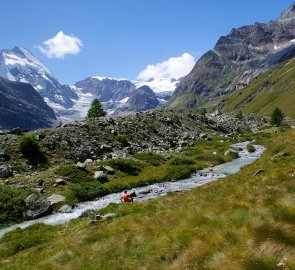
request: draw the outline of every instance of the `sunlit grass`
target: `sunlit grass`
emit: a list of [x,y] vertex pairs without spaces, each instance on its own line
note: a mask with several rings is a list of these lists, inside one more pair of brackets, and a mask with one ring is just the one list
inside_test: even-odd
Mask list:
[[[295,269],[295,203],[295,178],[293,174],[295,170],[294,158],[292,154],[272,162],[271,157],[280,150],[287,149],[291,153],[295,151],[295,131],[262,137],[257,141],[264,144],[268,149],[258,161],[243,168],[239,173],[186,192],[174,193],[162,198],[131,204],[112,204],[100,213],[115,212],[118,216],[92,224],[86,219],[78,219],[61,226],[51,227],[40,225],[10,233],[0,240],[1,269],[166,269],[230,269],[234,270],[245,269],[257,270],[280,269],[277,265],[284,257],[286,266],[290,269]],[[161,177],[160,167],[146,166],[142,172],[150,177]],[[135,176],[126,176],[125,181],[131,184]],[[264,174],[252,175],[260,168],[264,168]],[[21,249],[17,249],[21,242],[25,243]],[[275,147],[279,143],[281,147]]]

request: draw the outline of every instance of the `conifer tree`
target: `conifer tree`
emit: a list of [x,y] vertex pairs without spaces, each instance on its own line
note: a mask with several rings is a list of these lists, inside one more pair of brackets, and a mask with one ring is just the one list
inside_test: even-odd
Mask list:
[[106,114],[106,113],[103,108],[99,99],[97,99],[97,98],[93,100],[87,114],[87,118],[91,118],[105,116]]
[[282,111],[277,107],[276,107],[273,111],[271,115],[271,124],[275,126],[280,126],[283,121],[285,117]]

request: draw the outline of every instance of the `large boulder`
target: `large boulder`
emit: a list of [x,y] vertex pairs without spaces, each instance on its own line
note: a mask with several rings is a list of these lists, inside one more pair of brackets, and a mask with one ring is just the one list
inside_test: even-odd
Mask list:
[[52,207],[49,201],[43,196],[38,192],[35,192],[26,197],[24,201],[25,203],[25,209],[23,213],[24,218],[27,219],[33,219],[44,216],[52,211]]
[[0,179],[3,178],[1,179],[5,178],[9,178],[9,177],[13,176],[13,172],[10,166],[5,165],[1,165],[0,168]]
[[51,205],[54,205],[65,201],[65,197],[59,194],[52,194],[51,196],[47,197],[47,201],[50,202]]

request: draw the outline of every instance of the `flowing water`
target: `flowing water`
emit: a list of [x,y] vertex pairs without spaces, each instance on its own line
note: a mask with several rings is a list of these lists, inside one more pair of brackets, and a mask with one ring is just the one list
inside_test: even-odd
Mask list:
[[[167,195],[168,192],[177,192],[191,189],[205,184],[238,172],[242,167],[253,162],[260,157],[265,150],[265,148],[259,145],[255,145],[256,152],[250,154],[246,149],[248,142],[233,144],[232,146],[243,149],[239,153],[239,158],[232,161],[214,167],[201,170],[197,172],[192,176],[190,178],[173,182],[169,182],[159,183],[142,187],[134,188],[130,192],[135,191],[137,195],[134,201],[137,202]],[[106,207],[111,203],[120,203],[120,193],[113,193],[93,201],[83,202],[78,204],[71,213],[56,213],[40,218],[24,222],[0,229],[0,237],[4,235],[4,234],[17,228],[25,228],[33,224],[40,222],[50,225],[62,224],[68,222],[69,220],[78,218],[84,211],[91,209],[99,210]]]

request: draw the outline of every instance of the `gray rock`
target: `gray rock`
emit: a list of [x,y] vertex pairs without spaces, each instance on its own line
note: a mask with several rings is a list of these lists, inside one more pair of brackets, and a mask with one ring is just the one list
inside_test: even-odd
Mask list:
[[11,167],[6,165],[0,165],[0,180],[1,178],[3,179],[8,178],[13,176],[13,171]]
[[104,215],[101,217],[104,219],[106,219],[118,216],[118,214],[114,213],[108,213]]
[[260,169],[256,171],[253,175],[254,176],[256,176],[265,172],[265,170],[264,169]]
[[84,161],[84,165],[85,163],[86,165],[90,163],[93,163],[93,160],[91,159],[87,159]]
[[72,206],[70,206],[66,204],[62,206],[58,211],[60,213],[71,213],[72,211]]
[[271,161],[275,161],[276,159],[280,159],[282,157],[288,156],[289,154],[285,152],[281,152],[271,157]]
[[80,214],[79,218],[89,217],[91,215],[92,217],[95,212],[93,209],[89,209],[87,210],[86,210]]
[[86,164],[81,162],[78,162],[76,165],[77,168],[81,170],[86,170]]
[[63,179],[59,178],[55,180],[56,185],[66,185],[66,181]]
[[199,136],[199,138],[203,139],[207,138],[207,134],[204,133],[200,133]]
[[44,180],[40,178],[41,179],[37,179],[36,182],[36,184],[39,186],[44,186],[42,185],[46,182]]
[[103,170],[105,170],[108,174],[112,174],[111,175],[115,173],[115,169],[110,166],[103,166]]
[[224,154],[225,156],[230,155],[236,155],[234,156],[238,157],[238,151],[237,151],[233,149],[229,149],[227,150],[226,150]]
[[106,176],[104,172],[105,171],[95,171],[94,176],[95,179],[97,180],[101,178]]
[[23,215],[25,219],[33,219],[44,216],[44,215],[48,214],[52,211],[52,207],[50,203],[46,199],[46,198],[42,196],[39,192],[36,192],[29,195],[29,196],[24,199],[25,207],[25,211],[24,209]]
[[50,202],[51,205],[54,205],[65,201],[65,197],[59,194],[52,194],[51,196],[47,197],[47,201]]
[[9,161],[11,157],[10,156],[6,151],[0,151],[0,162]]

